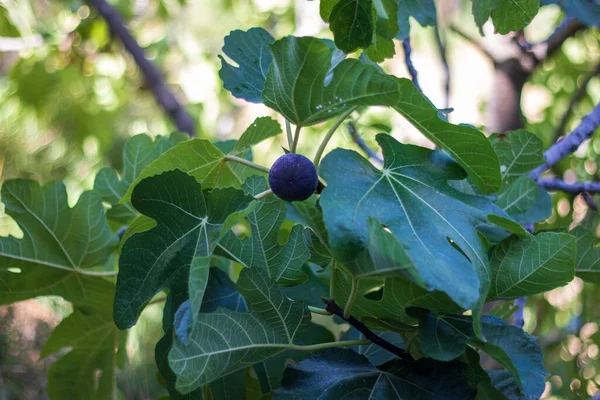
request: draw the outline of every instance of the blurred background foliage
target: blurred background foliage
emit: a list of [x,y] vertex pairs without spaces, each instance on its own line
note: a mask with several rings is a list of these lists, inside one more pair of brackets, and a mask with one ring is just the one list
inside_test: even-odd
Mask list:
[[[41,181],[66,180],[72,205],[83,190],[92,188],[94,175],[103,165],[122,169],[122,148],[127,139],[135,134],[166,135],[174,129],[172,124],[155,102],[131,56],[110,33],[104,21],[82,0],[0,0],[0,182],[16,177]],[[236,138],[257,115],[275,115],[262,105],[252,105],[233,98],[222,88],[218,75],[220,51],[224,38],[231,30],[262,26],[278,38],[289,34],[331,36],[318,14],[319,1],[297,0],[112,0],[147,55],[163,72],[167,84],[196,121],[197,136],[217,140]],[[576,278],[568,286],[528,299],[525,311],[526,330],[540,338],[549,375],[545,399],[585,399],[599,392],[600,382],[600,291]],[[548,145],[574,128],[583,116],[600,100],[600,36],[597,29],[588,29],[567,40],[561,51],[537,69],[526,85],[521,104],[527,127]],[[70,305],[58,298],[45,298],[0,307],[0,399],[44,399],[45,372],[52,359],[39,361],[39,352],[50,330],[70,312]],[[468,1],[442,0],[437,3],[451,71],[450,122],[484,126],[494,67],[474,46],[444,28],[452,23],[477,36]],[[161,335],[160,302],[148,308],[129,336],[127,347],[128,365],[120,374],[119,385],[127,399],[156,399],[167,394],[159,383],[154,358],[154,345]],[[424,91],[439,108],[444,107],[444,74],[433,28],[423,29],[412,20],[413,59]],[[398,116],[381,108],[360,116],[357,125],[365,141],[375,149],[374,133],[389,132],[401,141],[432,147],[430,143]],[[554,213],[539,229],[559,229],[584,224],[600,233],[597,214],[581,197],[559,193],[554,195]],[[555,167],[554,174],[568,181],[599,180],[600,137],[595,137]],[[524,33],[531,42],[544,40],[563,17],[558,6],[544,7]],[[282,153],[280,137],[256,147],[254,160],[267,166]],[[299,152],[314,155],[318,141],[312,139],[328,128],[322,125],[306,129]],[[396,57],[383,63],[385,69],[399,76],[407,76],[401,46],[396,47]],[[18,227],[0,211],[0,235],[20,235]],[[358,149],[344,128],[329,145]],[[494,37],[492,27],[486,31],[487,40]]]

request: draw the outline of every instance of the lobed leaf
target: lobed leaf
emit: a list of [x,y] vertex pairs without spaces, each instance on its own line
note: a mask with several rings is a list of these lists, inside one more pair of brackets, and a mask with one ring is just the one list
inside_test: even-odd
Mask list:
[[265,274],[258,269],[243,269],[236,285],[239,291],[250,304],[250,312],[244,313],[234,312],[224,308],[217,309],[216,312],[199,314],[193,326],[187,343],[176,341],[169,355],[170,366],[177,376],[177,389],[183,393],[187,393],[222,376],[275,356],[293,345],[298,336],[310,324],[310,313],[304,302],[289,300]]
[[335,67],[331,81],[325,86],[325,79],[329,70],[332,50],[319,39],[307,37],[302,38],[288,37],[273,43],[270,47],[273,57],[273,63],[268,75],[262,95],[265,104],[283,115],[290,121],[299,126],[308,126],[331,119],[356,106],[366,106],[383,105],[392,107],[438,146],[446,150],[467,172],[471,181],[484,191],[498,191],[501,186],[497,156],[486,137],[471,127],[453,125],[439,118],[438,111],[418,90],[411,81],[384,74],[374,67],[353,59],[346,59]]
[[[127,192],[121,201],[130,201],[132,192],[137,184],[146,178],[177,169],[181,170],[194,177],[206,188],[231,186],[240,187],[245,175],[242,170],[250,168],[241,165],[234,168],[225,160],[225,154],[210,142],[203,139],[192,139],[176,146],[163,154],[145,168],[129,188]],[[241,157],[253,146],[265,140],[281,133],[281,127],[276,121],[268,117],[259,117],[246,130],[239,139],[230,155]]]
[[187,292],[188,278],[190,267],[197,257],[206,257],[211,255],[218,241],[228,228],[228,218],[245,209],[254,199],[235,188],[215,189],[203,192],[201,185],[191,176],[179,170],[165,172],[143,180],[135,187],[132,197],[132,203],[139,212],[155,220],[157,224],[154,228],[134,235],[124,244],[119,261],[119,270],[114,309],[114,318],[118,328],[125,329],[134,325],[145,304],[157,293],[167,287],[171,290]]
[[[328,184],[321,194],[321,204],[333,254],[342,264],[351,263],[368,245],[368,218],[374,217],[387,228],[412,264],[408,267],[414,269],[428,290],[438,290],[446,293],[462,308],[474,308],[486,295],[489,283],[489,265],[487,253],[476,232],[477,226],[487,223],[487,214],[504,214],[499,209],[486,199],[464,194],[450,187],[446,181],[464,178],[464,173],[458,165],[430,150],[410,145],[404,145],[385,135],[378,135],[377,139],[383,150],[385,161],[384,168],[380,171],[355,152],[340,149],[332,151],[323,161],[318,171]],[[362,271],[350,271],[355,275]]]
[[83,192],[74,208],[69,208],[65,185],[61,182],[53,183],[42,187],[33,181],[9,180],[2,185],[2,199],[7,214],[13,218],[23,232],[23,239],[12,237],[0,237],[0,303],[7,303],[45,295],[56,295],[61,296],[75,305],[87,310],[103,309],[109,296],[103,292],[108,288],[109,293],[112,285],[99,279],[81,275],[78,271],[103,266],[117,246],[118,238],[108,227],[100,197],[91,191]]

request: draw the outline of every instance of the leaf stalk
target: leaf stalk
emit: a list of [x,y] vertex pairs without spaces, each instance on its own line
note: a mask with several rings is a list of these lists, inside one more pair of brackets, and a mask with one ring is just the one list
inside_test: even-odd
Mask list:
[[268,174],[269,172],[269,168],[263,166],[233,155],[225,155],[224,159],[227,161],[235,162],[249,167]]
[[322,141],[318,149],[314,159],[314,165],[318,167],[319,163],[327,145],[330,140],[337,129],[349,115],[353,113],[358,107],[352,107],[339,117],[328,131]]

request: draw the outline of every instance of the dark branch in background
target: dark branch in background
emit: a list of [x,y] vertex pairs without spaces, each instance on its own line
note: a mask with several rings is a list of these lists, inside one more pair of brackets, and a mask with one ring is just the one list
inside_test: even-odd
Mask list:
[[553,142],[556,142],[564,133],[565,127],[568,121],[572,115],[574,107],[582,100],[586,93],[587,87],[592,78],[600,74],[600,62],[594,69],[585,76],[580,86],[571,100],[566,111],[561,120],[558,126],[555,131],[554,138]]
[[353,139],[357,144],[367,155],[371,159],[383,164],[383,160],[370,148],[358,134],[355,126],[353,122],[349,120],[348,125],[348,129]]
[[585,140],[589,138],[600,124],[600,105],[598,103],[590,113],[585,116],[577,127],[567,137],[551,146],[544,154],[545,163],[529,173],[530,177],[537,181],[544,171],[557,163],[568,155],[574,152]]
[[412,48],[411,47],[410,39],[408,36],[402,43],[404,51],[405,59],[405,63],[410,74],[412,80],[414,84],[420,92],[423,92],[418,82],[417,72],[411,59]]
[[450,78],[451,80],[450,70],[447,58],[447,51],[445,43],[445,40],[442,39],[439,25],[434,26],[434,33],[440,56],[443,65],[444,77],[444,95],[445,93],[444,102],[444,108],[449,108],[450,86]]
[[587,193],[592,194],[596,194],[600,193],[600,182],[581,182],[567,183],[561,179],[553,178],[541,178],[537,180],[537,184],[542,187],[548,190],[558,191],[562,191],[566,193],[574,194]]
[[147,84],[151,89],[155,99],[170,117],[179,131],[185,132],[191,136],[195,136],[195,124],[192,118],[177,100],[166,84],[161,73],[154,64],[147,59],[142,49],[127,28],[123,20],[116,9],[104,0],[89,0],[89,4],[93,6],[106,22],[114,36],[118,37],[127,51],[131,54],[144,76]]
[[371,342],[394,354],[400,358],[407,361],[414,361],[414,358],[406,351],[378,336],[361,322],[351,315],[347,318],[343,318],[344,311],[336,304],[334,300],[322,298],[322,299],[326,305],[326,310],[333,314],[338,316],[343,319],[364,335],[366,339],[371,340]]
[[484,48],[480,42],[476,39],[467,34],[455,26],[450,24],[449,29],[474,46],[487,58],[493,63],[496,63],[494,56]]

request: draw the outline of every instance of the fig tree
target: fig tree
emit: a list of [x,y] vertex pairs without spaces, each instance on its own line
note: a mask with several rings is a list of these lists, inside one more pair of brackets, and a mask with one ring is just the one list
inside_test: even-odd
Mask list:
[[290,153],[283,155],[276,160],[272,166],[269,173],[269,184],[274,194],[283,200],[290,201],[300,201],[305,200],[310,197],[317,187],[318,183],[318,178],[316,169],[312,161],[302,155]]

